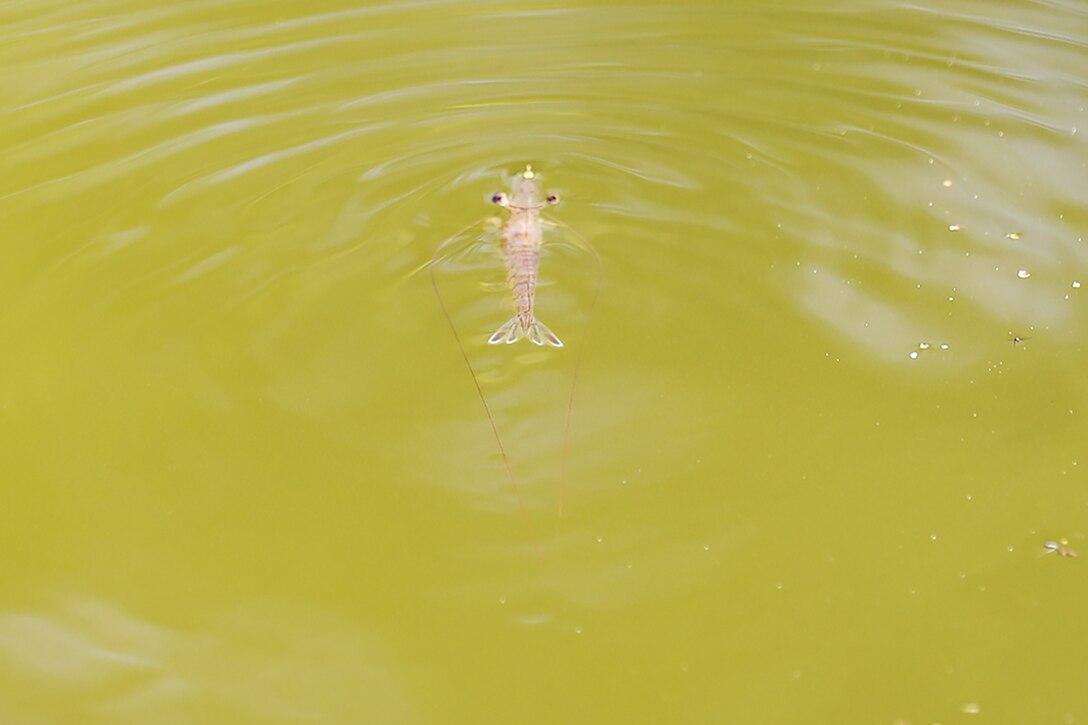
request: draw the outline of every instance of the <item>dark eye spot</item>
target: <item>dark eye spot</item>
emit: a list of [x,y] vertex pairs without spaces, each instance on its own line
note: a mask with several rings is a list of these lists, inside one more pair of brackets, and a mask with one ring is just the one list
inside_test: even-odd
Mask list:
[[556,194],[552,194],[547,196],[546,201],[550,204],[557,204],[559,201],[559,196]]
[[506,201],[506,197],[505,193],[497,192],[492,195],[491,198],[492,203],[498,204],[502,204]]

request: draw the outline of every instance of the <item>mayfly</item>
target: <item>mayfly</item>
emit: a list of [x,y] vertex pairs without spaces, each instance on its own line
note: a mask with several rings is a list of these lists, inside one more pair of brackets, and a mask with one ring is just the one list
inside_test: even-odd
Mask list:
[[[541,211],[559,203],[558,195],[541,193],[538,175],[529,164],[513,180],[509,193],[496,191],[489,199],[508,213],[498,229],[498,244],[505,267],[505,291],[513,305],[514,315],[494,328],[491,335],[463,338],[453,317],[471,307],[478,309],[480,277],[488,271],[480,266],[493,258],[484,239],[486,233],[475,235],[469,230],[477,230],[477,223],[442,243],[435,252],[429,264],[433,288],[483,406],[505,469],[523,512],[525,507],[511,461],[493,411],[465,343],[475,344],[485,341],[490,346],[507,346],[524,339],[544,348],[565,348],[563,340],[539,319],[537,296],[542,252],[545,246],[545,233],[561,228],[558,223],[544,219]],[[461,300],[450,300],[442,291],[436,272],[444,261],[453,260],[462,263],[467,253],[473,285],[462,285],[461,289],[475,289],[471,296],[463,296]],[[600,281],[600,259],[586,241],[564,225],[567,243],[551,246],[572,248],[593,257],[591,292],[574,311],[588,319],[595,303]],[[575,388],[583,349],[583,344],[578,350],[569,386],[563,437],[558,514],[562,515],[567,472]],[[459,256],[452,249],[456,243],[464,246]],[[568,301],[574,292],[566,289]],[[502,365],[511,364],[505,355]]]

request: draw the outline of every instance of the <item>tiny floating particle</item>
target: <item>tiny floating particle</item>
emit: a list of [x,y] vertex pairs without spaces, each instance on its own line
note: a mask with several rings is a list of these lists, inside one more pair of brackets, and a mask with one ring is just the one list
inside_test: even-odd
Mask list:
[[1031,273],[1025,269],[1021,269],[1017,272],[1017,276],[1022,279],[1026,279],[1030,277]]
[[951,232],[957,232],[961,230],[962,229],[961,225],[957,224],[951,224],[953,225],[949,225],[948,230]]
[[943,343],[940,345],[940,349],[943,350],[948,350],[949,348],[949,344],[945,343]]
[[926,342],[920,342],[918,346],[920,350],[927,350],[930,346],[930,344]]
[[919,355],[918,351],[913,351],[909,353],[909,358],[913,360],[913,359],[917,359]]
[[942,181],[942,185],[946,188],[950,187],[954,184],[953,183],[951,179],[946,179]]
[[980,713],[980,706],[976,703],[967,703],[963,705],[962,711],[966,714],[976,714]]
[[1012,232],[1005,235],[1007,239],[1015,240],[1019,240],[1021,237],[1021,233],[1017,232]]
[[1075,289],[1079,289],[1081,287],[1081,283],[1078,281],[1073,281],[1071,286]]

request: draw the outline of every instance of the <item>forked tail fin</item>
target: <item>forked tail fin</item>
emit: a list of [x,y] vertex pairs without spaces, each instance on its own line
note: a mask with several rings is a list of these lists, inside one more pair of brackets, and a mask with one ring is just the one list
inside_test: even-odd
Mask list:
[[549,328],[540,321],[528,316],[517,314],[501,326],[487,341],[491,344],[512,344],[525,337],[537,345],[548,345],[556,347],[563,347],[563,343]]

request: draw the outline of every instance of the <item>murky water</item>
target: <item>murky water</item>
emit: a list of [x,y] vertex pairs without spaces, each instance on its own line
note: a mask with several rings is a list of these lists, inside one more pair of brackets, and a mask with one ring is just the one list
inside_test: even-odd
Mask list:
[[[5,446],[0,623],[0,721],[23,723],[323,722],[1074,723],[1087,720],[1088,477],[1086,376],[1088,9],[1080,2],[877,2],[550,6],[521,3],[144,3],[0,3],[4,34],[0,88],[0,214],[6,251],[0,270],[0,418]],[[484,342],[510,314],[486,200],[529,162],[562,197],[538,296],[542,317],[569,344],[560,350]],[[436,270],[518,483],[513,486],[461,353],[425,269],[438,245],[452,238]],[[576,237],[589,241],[602,257],[601,296],[590,310],[597,268]],[[563,436],[573,374],[578,375],[564,479]]]

